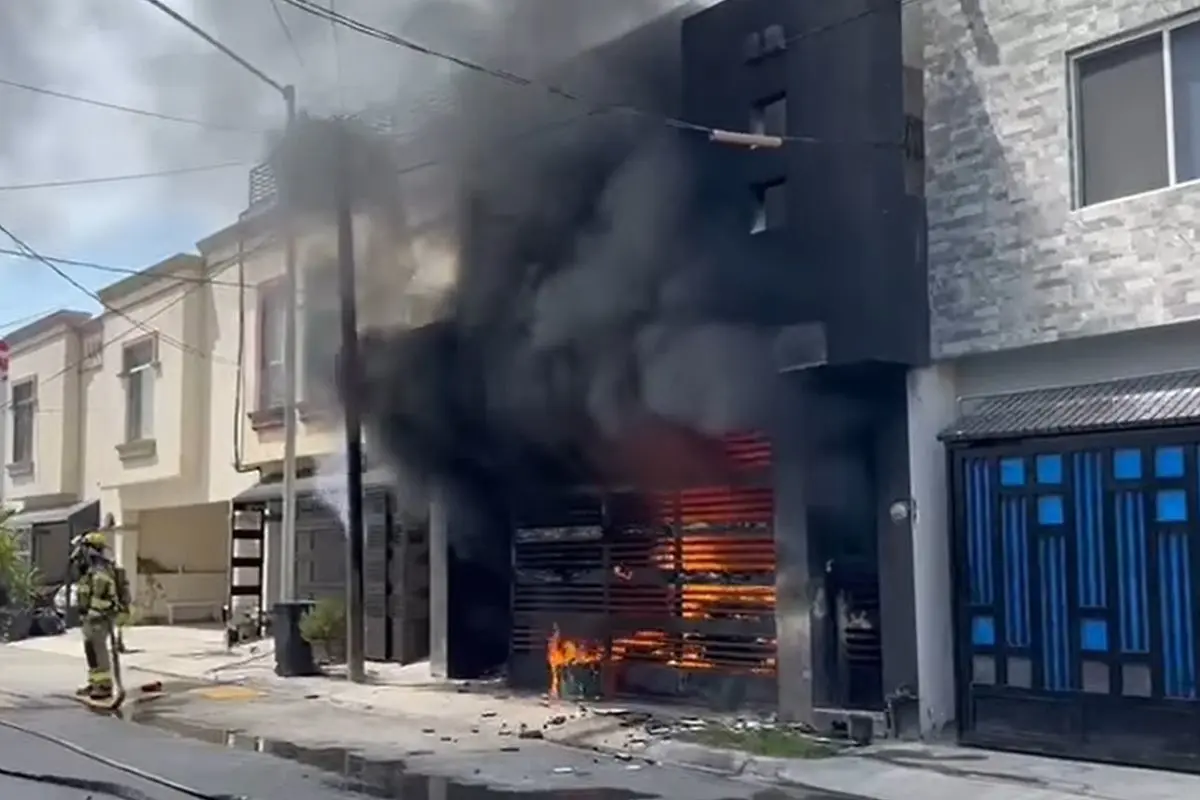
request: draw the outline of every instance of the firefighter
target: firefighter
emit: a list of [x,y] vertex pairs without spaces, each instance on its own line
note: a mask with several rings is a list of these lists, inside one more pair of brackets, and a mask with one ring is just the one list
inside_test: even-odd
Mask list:
[[78,578],[76,601],[80,617],[88,670],[88,682],[76,693],[97,701],[111,700],[114,692],[111,655],[109,651],[109,644],[115,619],[120,609],[119,593],[113,565],[106,553],[106,540],[101,532],[90,532],[79,538],[72,554],[72,559]]

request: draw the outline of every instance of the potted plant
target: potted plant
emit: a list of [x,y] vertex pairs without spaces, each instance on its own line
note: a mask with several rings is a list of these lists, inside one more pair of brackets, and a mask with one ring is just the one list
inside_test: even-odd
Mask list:
[[318,664],[333,664],[345,662],[346,638],[346,615],[344,603],[340,600],[331,598],[323,598],[316,601],[312,608],[304,612],[299,623],[301,637],[312,647],[314,659]]
[[30,561],[27,551],[22,547],[19,535],[4,524],[8,514],[0,511],[3,515],[0,519],[0,641],[14,641],[26,638],[30,634],[34,616],[33,611],[40,584],[38,573]]

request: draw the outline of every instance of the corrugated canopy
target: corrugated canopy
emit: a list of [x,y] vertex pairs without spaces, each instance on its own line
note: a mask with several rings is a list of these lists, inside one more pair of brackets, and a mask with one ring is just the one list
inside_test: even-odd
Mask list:
[[953,425],[942,432],[939,437],[945,441],[968,441],[1115,430],[1137,427],[1156,427],[1200,422],[1200,371],[1188,371],[1108,382],[965,399],[960,402],[959,417]]
[[[96,507],[96,515],[98,521],[99,505],[99,501],[93,500],[86,500],[52,507],[20,512],[13,515],[6,520],[6,524],[12,528],[24,528],[38,525],[53,524],[72,521],[76,516],[94,506]],[[93,523],[98,526],[98,522]]]

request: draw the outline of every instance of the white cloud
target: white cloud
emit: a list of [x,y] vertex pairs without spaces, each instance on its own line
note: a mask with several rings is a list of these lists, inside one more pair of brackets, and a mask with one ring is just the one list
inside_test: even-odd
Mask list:
[[[138,0],[25,0],[0,3],[0,78],[168,114],[257,129],[277,128],[282,118],[281,98],[238,66],[149,4]],[[336,109],[343,99],[348,110],[388,100],[424,114],[455,67],[345,30],[338,31],[338,60],[330,24],[279,3],[302,57],[302,66],[277,19],[270,0],[166,0],[174,9],[194,20],[278,81],[297,84],[301,106],[322,114]],[[254,162],[262,151],[259,135],[218,132],[106,110],[0,85],[0,185],[136,173],[237,160]],[[208,174],[79,188],[0,192],[0,221],[49,253],[78,253],[116,227],[128,230],[139,217],[168,208],[172,217],[215,228],[231,221],[246,202],[246,170],[232,169]],[[528,11],[537,0],[337,0],[337,11],[389,30],[402,31],[434,46],[494,62],[499,49],[522,63],[541,34],[528,29],[521,37],[497,36],[500,9]],[[608,36],[629,25],[648,8],[672,4],[672,0],[604,0],[619,11],[605,14]],[[567,35],[543,34],[544,44],[570,47],[583,33],[574,30]],[[554,24],[563,25],[567,0],[552,0]],[[595,18],[596,0],[581,5]]]

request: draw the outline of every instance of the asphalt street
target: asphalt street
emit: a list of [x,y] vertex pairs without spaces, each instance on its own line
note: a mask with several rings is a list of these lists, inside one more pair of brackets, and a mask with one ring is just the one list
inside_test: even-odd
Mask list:
[[70,743],[94,755],[192,789],[195,793],[179,791],[92,759],[34,735],[0,726],[0,769],[91,782],[87,786],[73,788],[0,774],[0,798],[7,800],[103,800],[108,797],[123,797],[127,800],[180,800],[191,797],[260,800],[334,800],[369,796],[410,800],[489,800],[496,798],[555,798],[578,800],[622,800],[626,798],[675,798],[689,800],[837,800],[826,794],[765,788],[684,769],[633,763],[529,740],[508,751],[437,754],[436,763],[410,757],[403,763],[374,755],[365,757],[335,746],[307,747],[281,740],[233,735],[210,725],[191,727],[177,719],[163,727],[98,716],[70,701],[43,699],[0,711],[0,721]]

